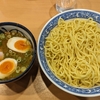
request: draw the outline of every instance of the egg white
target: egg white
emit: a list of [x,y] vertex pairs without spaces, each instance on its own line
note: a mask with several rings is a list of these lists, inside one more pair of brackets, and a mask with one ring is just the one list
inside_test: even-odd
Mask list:
[[6,74],[5,74],[1,72],[0,73],[0,79],[4,79],[4,78],[9,76],[10,75],[16,70],[17,66],[17,61],[15,59],[11,58],[6,58],[0,62],[0,65],[6,61],[9,61],[13,63],[13,68]]
[[26,38],[18,37],[13,37],[9,39],[7,43],[7,47],[12,50],[20,53],[25,53],[30,49],[21,50],[17,49],[17,47],[16,49],[14,45],[17,41],[21,40],[25,42],[27,42],[25,41],[29,42]]

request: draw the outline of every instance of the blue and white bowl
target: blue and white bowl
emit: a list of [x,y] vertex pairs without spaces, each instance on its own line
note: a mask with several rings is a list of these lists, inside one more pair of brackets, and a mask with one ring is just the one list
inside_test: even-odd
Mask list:
[[50,32],[50,30],[54,28],[57,24],[58,20],[60,17],[64,19],[65,20],[71,19],[74,18],[91,18],[89,17],[93,18],[93,20],[99,23],[100,23],[100,13],[95,11],[84,9],[72,9],[74,10],[69,10],[62,13],[60,13],[56,15],[47,22],[41,31],[38,39],[37,50],[38,54],[38,58],[41,68],[49,80],[55,85],[62,90],[66,92],[77,96],[86,97],[91,97],[100,96],[100,87],[94,87],[89,89],[79,88],[73,87],[65,83],[56,77],[52,72],[48,66],[46,60],[44,53],[44,49],[45,39],[48,35]]

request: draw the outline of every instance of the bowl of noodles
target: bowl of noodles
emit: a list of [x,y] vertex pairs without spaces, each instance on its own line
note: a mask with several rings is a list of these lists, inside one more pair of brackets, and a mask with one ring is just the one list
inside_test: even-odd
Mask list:
[[53,17],[45,24],[40,33],[37,46],[38,58],[41,68],[49,80],[55,85],[62,90],[66,92],[77,96],[86,97],[91,97],[100,96],[100,13],[97,12],[92,10],[84,9],[72,9],[74,10],[69,10],[58,14]]
[[12,22],[1,22],[0,25],[0,84],[8,83],[16,81],[26,75],[33,66],[34,60],[35,62],[36,54],[36,43],[35,39],[33,35],[30,31],[29,29],[28,29],[24,26],[18,23]]

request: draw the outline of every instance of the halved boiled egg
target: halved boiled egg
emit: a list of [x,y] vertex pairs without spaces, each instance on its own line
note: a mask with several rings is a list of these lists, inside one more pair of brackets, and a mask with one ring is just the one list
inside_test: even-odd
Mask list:
[[7,43],[7,47],[10,49],[20,53],[25,53],[29,50],[31,46],[29,41],[25,38],[19,37],[13,37],[9,39]]
[[0,62],[0,79],[2,79],[10,75],[16,70],[17,66],[17,61],[15,59],[11,58],[6,58]]

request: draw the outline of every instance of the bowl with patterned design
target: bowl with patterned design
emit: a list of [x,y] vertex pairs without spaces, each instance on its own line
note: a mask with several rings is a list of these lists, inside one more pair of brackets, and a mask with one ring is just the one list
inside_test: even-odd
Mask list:
[[86,9],[71,9],[73,10],[68,10],[58,14],[51,18],[43,27],[41,31],[38,39],[37,50],[39,63],[41,68],[48,79],[55,85],[62,90],[73,95],[84,97],[91,97],[100,96],[100,80],[99,75],[100,77],[99,52],[99,42],[100,26],[99,28],[100,20],[100,13],[92,10]]

